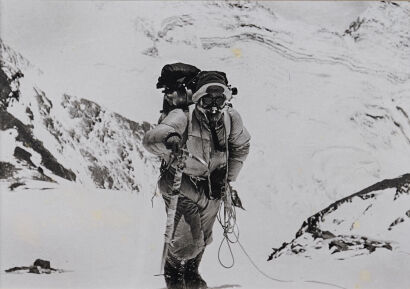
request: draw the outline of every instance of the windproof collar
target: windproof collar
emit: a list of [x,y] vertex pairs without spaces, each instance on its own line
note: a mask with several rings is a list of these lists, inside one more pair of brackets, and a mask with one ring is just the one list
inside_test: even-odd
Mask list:
[[209,93],[208,88],[212,86],[218,86],[223,88],[224,89],[223,93],[225,96],[227,101],[231,100],[232,96],[232,92],[226,85],[219,83],[216,82],[212,83],[208,83],[200,87],[198,91],[197,91],[192,95],[192,99],[193,103],[197,103],[201,97]]

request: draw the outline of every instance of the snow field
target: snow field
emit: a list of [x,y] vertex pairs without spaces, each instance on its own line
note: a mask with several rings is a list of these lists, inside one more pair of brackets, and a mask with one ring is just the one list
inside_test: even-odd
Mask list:
[[[165,214],[162,199],[156,198],[151,209],[150,193],[133,194],[125,191],[117,191],[89,189],[76,185],[61,186],[42,182],[32,182],[27,189],[20,187],[10,193],[2,182],[1,191],[0,240],[3,248],[0,258],[0,288],[164,288],[163,277],[154,277],[159,271],[165,220]],[[378,250],[369,256],[360,256],[343,261],[333,260],[319,253],[310,259],[293,256],[284,256],[277,260],[266,262],[268,251],[272,243],[281,234],[275,235],[272,228],[265,228],[271,222],[272,214],[261,208],[257,214],[253,209],[257,204],[248,201],[247,212],[238,212],[238,221],[240,228],[240,241],[252,258],[263,271],[275,278],[295,281],[290,283],[272,281],[259,274],[252,266],[236,244],[232,245],[233,253],[235,257],[235,266],[231,269],[224,269],[218,264],[217,253],[222,234],[218,223],[214,227],[214,241],[206,250],[200,270],[210,286],[215,288],[235,285],[240,288],[332,288],[326,285],[302,282],[308,280],[334,283],[347,288],[402,288],[409,256],[403,253]],[[47,275],[23,274],[6,274],[3,270],[16,266],[30,265],[37,258],[50,259],[52,268],[68,270],[64,273]],[[230,262],[230,256],[223,246],[221,257],[227,266]]]

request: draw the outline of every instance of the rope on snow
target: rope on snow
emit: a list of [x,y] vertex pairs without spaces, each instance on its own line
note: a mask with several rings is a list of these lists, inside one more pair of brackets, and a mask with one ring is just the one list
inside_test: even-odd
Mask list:
[[[231,248],[231,244],[237,243],[240,247],[242,251],[248,259],[252,265],[260,274],[269,279],[276,282],[289,283],[294,283],[299,282],[294,280],[285,280],[273,277],[261,270],[259,266],[255,263],[245,248],[242,244],[239,239],[239,227],[236,221],[236,211],[234,206],[228,202],[226,205],[225,200],[221,203],[217,217],[217,218],[224,232],[223,234],[224,236],[220,244],[218,251],[218,259],[220,264],[225,268],[231,268],[234,266],[235,262],[234,256]],[[220,258],[221,247],[225,241],[227,245],[232,259],[232,265],[224,265]],[[332,287],[343,289],[348,289],[344,287],[333,283],[332,283],[315,280],[303,280],[300,282],[307,283],[311,283],[315,284],[326,285]],[[229,234],[233,234],[236,238],[234,240],[230,240]],[[222,220],[221,212],[223,210],[223,218]],[[225,198],[230,196],[229,192]],[[237,229],[238,234],[235,231],[235,226]],[[222,204],[224,205],[222,210]]]

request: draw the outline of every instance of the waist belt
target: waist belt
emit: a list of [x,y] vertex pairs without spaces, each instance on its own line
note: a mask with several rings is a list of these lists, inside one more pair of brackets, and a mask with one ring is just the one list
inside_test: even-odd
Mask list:
[[[196,176],[187,174],[183,172],[183,175],[191,180],[196,183],[197,182],[208,180],[208,177],[206,176]],[[166,173],[172,175],[174,175],[176,171],[176,170],[173,166],[169,166],[167,167],[163,162],[160,169],[161,171],[161,173]]]
[[[208,176],[200,176],[190,175],[183,172],[183,178],[186,178],[195,186],[196,190],[200,190],[204,192],[207,196],[209,199],[210,197],[211,185]],[[169,178],[173,179],[173,175],[174,176],[176,171],[174,167],[170,166],[166,167],[162,165],[161,168],[161,174],[163,175],[167,175],[167,179]]]
[[185,175],[187,177],[196,185],[201,182],[208,181],[208,178],[206,177],[198,176],[194,176],[183,173],[183,175]]
[[183,174],[192,179],[195,180],[199,181],[203,180],[207,180],[209,179],[205,176],[197,176],[191,175],[184,173]]

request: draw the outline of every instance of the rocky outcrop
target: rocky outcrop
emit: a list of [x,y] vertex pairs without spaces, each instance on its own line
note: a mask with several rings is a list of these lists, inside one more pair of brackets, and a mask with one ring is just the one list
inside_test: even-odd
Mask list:
[[54,272],[57,273],[63,273],[64,271],[65,270],[52,268],[50,264],[50,261],[40,259],[36,259],[32,266],[27,266],[15,267],[5,270],[6,273],[20,272],[18,273],[24,272],[28,273],[41,274],[50,274]]
[[[31,64],[20,55],[7,46],[0,39],[2,58],[0,76],[1,89],[0,94],[0,131],[9,141],[8,145],[12,147],[10,156],[2,160],[2,177],[24,184],[24,178],[54,181],[53,175],[72,181],[83,183],[90,183],[99,188],[139,191],[142,179],[146,178],[156,166],[156,162],[151,156],[147,156],[141,144],[144,133],[151,128],[151,124],[146,122],[140,123],[134,122],[104,108],[92,101],[66,94],[60,95],[49,95],[46,89],[41,89],[34,81]],[[30,76],[29,80],[24,76],[23,71]],[[146,171],[147,175],[143,176]]]
[[[2,61],[0,72],[0,81],[1,85],[0,98],[0,130],[5,131],[11,129],[15,129],[17,133],[16,141],[20,142],[25,147],[32,149],[41,155],[41,164],[43,165],[56,175],[66,179],[75,181],[76,177],[74,173],[59,163],[55,158],[44,146],[42,142],[33,136],[32,127],[26,125],[7,111],[9,104],[13,101],[18,102],[20,97],[20,89],[19,91],[20,79],[24,77],[24,75],[19,69],[15,68],[15,72],[10,78],[6,73],[7,70],[12,71]],[[17,159],[22,160],[31,168],[36,168],[36,165],[30,160],[31,154],[19,146],[15,146],[14,155]],[[4,55],[4,44],[2,43],[2,55]],[[12,175],[4,173],[4,176],[10,177]],[[6,171],[8,166],[4,166]],[[11,57],[12,59],[16,59],[16,57]]]
[[[320,250],[328,254],[333,254],[337,257],[339,252],[347,252],[354,256],[373,252],[377,249],[384,249],[391,250],[405,244],[406,237],[405,233],[410,221],[410,174],[406,174],[397,178],[384,180],[356,193],[335,202],[306,220],[296,234],[295,238],[288,243],[284,242],[280,248],[274,248],[268,259],[269,260],[285,255],[298,255],[311,256],[315,250]],[[391,223],[392,215],[399,216]],[[389,233],[395,229],[399,230],[394,235]],[[407,222],[407,227],[402,224]]]
[[16,173],[17,173],[19,169],[14,166],[13,164],[6,162],[1,161],[0,164],[0,179],[8,179],[14,177]]
[[[43,142],[35,138],[32,133],[31,128],[23,124],[22,122],[6,111],[0,111],[0,124],[1,122],[0,130],[16,129],[18,134],[16,138],[17,141],[22,143],[24,146],[32,149],[41,155],[41,164],[58,176],[72,181],[76,181],[76,176],[71,170],[67,169],[57,161],[55,157],[44,147]],[[30,166],[36,167],[30,160],[30,155],[23,148],[16,147],[15,156],[20,159],[24,159]]]

